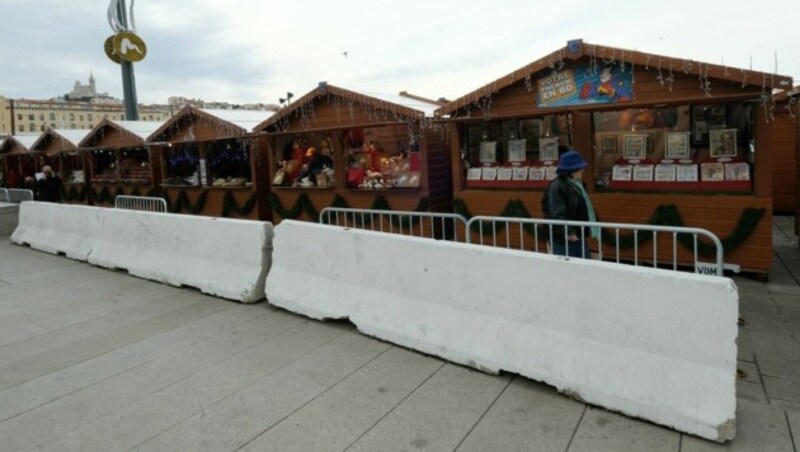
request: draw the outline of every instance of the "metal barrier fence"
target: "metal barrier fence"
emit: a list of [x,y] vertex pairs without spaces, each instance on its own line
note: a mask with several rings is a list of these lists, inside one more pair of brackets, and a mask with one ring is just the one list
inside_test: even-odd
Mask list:
[[[467,222],[467,229],[478,236],[477,242],[482,245],[501,246],[554,254],[549,237],[556,238],[557,242],[566,243],[568,239],[568,228],[573,227],[577,238],[583,243],[589,236],[590,227],[598,227],[601,231],[600,238],[591,241],[597,244],[598,256],[600,260],[608,260],[620,263],[632,259],[634,265],[646,262],[643,257],[655,267],[666,259],[659,259],[659,237],[668,244],[668,263],[670,254],[672,270],[678,270],[678,243],[682,244],[692,252],[694,265],[704,265],[698,260],[700,247],[710,246],[699,241],[700,236],[712,242],[716,275],[723,276],[723,247],[718,237],[708,230],[697,228],[615,223],[590,222],[481,216],[474,216]],[[621,241],[625,241],[632,245],[632,252],[621,253]],[[649,241],[646,254],[640,246]],[[526,235],[530,237],[532,244],[526,246]],[[628,231],[626,236],[621,236],[619,231]],[[613,254],[609,257],[606,250],[610,248]],[[586,252],[586,248],[582,248],[582,254]],[[468,241],[474,243],[471,236]]]
[[136,196],[119,195],[114,198],[114,207],[117,208],[130,210],[167,213],[167,204],[164,198]]
[[19,203],[23,201],[30,201],[34,200],[34,195],[32,190],[28,189],[12,189],[0,188],[0,202]]
[[[718,237],[710,231],[699,228],[631,224],[482,216],[476,216],[467,221],[462,215],[446,213],[395,211],[327,207],[320,212],[319,223],[324,224],[437,239],[441,239],[552,254],[551,238],[563,234],[563,241],[560,236],[554,240],[565,244],[568,240],[568,228],[572,227],[582,243],[590,236],[589,227],[598,227],[601,231],[600,238],[588,240],[596,249],[598,259],[620,263],[631,263],[636,266],[648,264],[658,268],[659,263],[669,263],[674,271],[678,269],[679,255],[678,248],[679,242],[692,257],[696,270],[723,276],[724,265],[722,244]],[[704,263],[699,260],[700,254],[713,256],[714,263]],[[708,241],[700,241],[701,236]],[[701,253],[701,247],[707,252]],[[584,254],[587,248],[582,248]]]
[[327,207],[323,209],[319,216],[319,223],[337,226],[358,228],[381,232],[395,233],[419,237],[464,242],[468,241],[468,236],[466,232],[467,222],[462,215],[448,213],[397,211]]

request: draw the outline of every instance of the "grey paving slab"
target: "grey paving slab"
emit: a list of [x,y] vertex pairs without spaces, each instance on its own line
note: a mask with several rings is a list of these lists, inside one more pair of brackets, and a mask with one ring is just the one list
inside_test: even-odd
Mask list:
[[[98,447],[109,442],[122,441],[141,432],[139,424],[113,422],[125,413],[127,407],[173,385],[178,385],[196,375],[225,361],[235,371],[243,353],[272,340],[278,340],[282,336],[295,337],[291,330],[307,323],[304,318],[292,318],[283,312],[272,315],[261,316],[242,326],[211,337],[201,342],[147,364],[66,396],[11,420],[7,429],[4,424],[0,424],[0,439],[5,435],[14,435],[13,440],[28,447],[50,440],[56,440],[46,448],[66,450],[80,450],[89,446]],[[144,420],[136,419],[143,426],[159,421],[159,413],[148,413]],[[122,430],[129,430],[136,424],[134,431],[119,435],[115,440],[106,437]]]
[[796,374],[793,378],[779,378],[767,376],[764,377],[764,383],[768,397],[775,398],[800,403],[800,374]]
[[742,361],[755,362],[755,352],[748,331],[740,326],[736,341],[737,347],[738,360]]
[[792,436],[795,451],[800,450],[800,411],[786,411],[787,420]]
[[675,431],[597,408],[589,407],[581,419],[568,450],[569,452],[592,451],[669,451],[674,452],[679,450],[681,435]]
[[[226,399],[210,407],[137,447],[137,451],[161,451],[182,448],[194,450],[235,450],[273,425],[296,411],[389,349],[390,345],[353,332],[338,339]],[[270,448],[278,450],[273,443]]]
[[681,446],[681,452],[726,451],[733,452],[743,451],[762,452],[789,452],[794,450],[785,412],[782,408],[763,404],[740,400],[737,405],[737,429],[736,438],[732,441],[722,445],[687,435],[683,435]]
[[762,404],[768,404],[767,396],[763,384],[759,383],[751,383],[744,381],[737,381],[736,388],[737,400],[742,401],[742,400]]
[[500,451],[565,451],[586,408],[585,405],[557,393],[554,388],[517,376],[496,402],[468,435],[457,450],[465,452]]
[[60,329],[43,332],[22,340],[0,346],[0,366],[56,348],[95,336],[106,334],[112,334],[119,330],[122,326],[131,325],[136,322],[143,321],[166,312],[184,307],[196,302],[201,299],[187,292],[174,295],[166,294],[157,291],[142,295],[136,294],[131,296],[141,302],[130,307],[116,310],[110,315],[101,318],[70,325]]
[[359,370],[290,415],[268,427],[265,431],[241,449],[245,451],[278,450],[285,452],[295,451],[299,452],[323,450],[343,450],[383,417],[435,372],[444,365],[442,361],[398,347],[392,347]]
[[11,362],[0,367],[0,388],[4,389],[58,370],[140,340],[149,336],[160,333],[197,319],[202,318],[227,308],[224,303],[214,300],[199,300],[178,308],[158,313],[143,320],[119,327],[113,331],[91,336],[50,349],[46,351]]
[[764,354],[758,357],[759,368],[762,375],[767,376],[783,378],[796,378],[800,373],[800,358],[792,356],[790,357]]
[[796,310],[800,310],[800,296],[790,295],[776,294],[772,294],[770,297],[780,310],[784,310],[785,309],[791,311]]
[[[282,333],[261,344],[257,345],[182,379],[175,381],[165,387],[153,389],[149,394],[129,404],[111,411],[94,413],[92,422],[84,422],[74,431],[61,429],[58,434],[62,436],[46,444],[42,449],[55,451],[84,450],[87,444],[102,450],[127,450],[163,432],[198,413],[202,415],[206,409],[308,354],[349,331],[341,327],[313,322],[304,322],[298,326]],[[100,393],[92,390],[92,395],[98,399],[92,405],[98,404],[122,389],[115,385]],[[45,440],[35,437],[27,440],[40,444]]]
[[745,379],[740,379],[736,382],[744,382],[756,384],[761,384],[761,379],[758,368],[755,363],[739,360],[736,366],[738,370],[743,371],[746,375]]
[[[800,346],[792,335],[786,333],[782,334],[776,334],[764,331],[749,330],[749,337],[759,361],[765,358],[781,360],[790,359],[796,359],[800,358]],[[763,366],[761,371],[771,375]]]
[[[232,336],[242,343],[246,343],[245,339],[252,328],[257,328],[260,337],[262,327],[268,327],[263,321],[259,321],[263,316],[270,315],[270,311],[262,305],[228,309],[199,320],[87,360],[0,392],[0,420],[6,419],[55,400],[97,383],[111,384],[109,379],[130,370],[138,368],[137,372],[144,370],[141,366],[151,363],[164,356],[169,356],[166,361],[172,363],[182,358],[191,352],[191,347],[204,350],[204,354],[193,357],[201,363],[213,356],[209,351],[216,341]],[[186,363],[184,370],[196,365],[198,363]],[[229,347],[229,352],[235,351],[236,347]],[[129,384],[125,393],[131,393]],[[206,339],[217,335],[211,340]]]
[[459,366],[448,364],[443,367],[419,388],[355,442],[348,450],[356,451],[397,450],[454,450],[483,416],[509,384],[510,376],[495,377]]
[[[0,346],[26,339],[38,335],[95,319],[105,317],[121,310],[142,303],[148,299],[140,295],[145,285],[143,281],[128,280],[123,284],[118,286],[108,295],[90,296],[69,305],[63,304],[39,308],[35,314],[29,311],[18,313],[22,315],[9,315],[3,316],[4,323],[9,323],[0,329]],[[136,296],[124,296],[130,294],[136,293]],[[66,306],[72,308],[67,310]]]

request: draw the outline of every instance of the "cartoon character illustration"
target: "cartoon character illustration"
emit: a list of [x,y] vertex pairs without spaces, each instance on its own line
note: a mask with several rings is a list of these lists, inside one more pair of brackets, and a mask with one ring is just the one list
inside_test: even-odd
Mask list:
[[623,103],[630,102],[632,99],[630,88],[625,81],[616,79],[612,73],[612,67],[605,67],[602,71],[599,77],[599,81],[586,81],[583,85],[580,94],[580,98],[584,100],[590,99],[607,98],[617,103]]

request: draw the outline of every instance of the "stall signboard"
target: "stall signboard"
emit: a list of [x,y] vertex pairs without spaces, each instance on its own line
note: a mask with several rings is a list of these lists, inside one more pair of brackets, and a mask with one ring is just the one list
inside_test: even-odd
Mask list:
[[617,103],[631,102],[633,97],[632,86],[632,69],[630,65],[615,62],[607,65],[578,65],[572,68],[551,72],[537,80],[537,106],[542,107],[553,107],[579,105]]

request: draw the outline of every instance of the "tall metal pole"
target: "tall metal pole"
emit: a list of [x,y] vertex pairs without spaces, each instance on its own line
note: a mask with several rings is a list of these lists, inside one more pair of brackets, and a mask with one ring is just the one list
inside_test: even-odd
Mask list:
[[[121,60],[123,89],[125,108],[125,116],[126,120],[138,120],[137,103],[138,105],[135,83],[135,79],[133,63],[129,61]],[[126,30],[129,29],[128,19],[126,9],[126,4],[125,0],[119,0],[118,4],[117,13],[120,23],[124,26]]]

